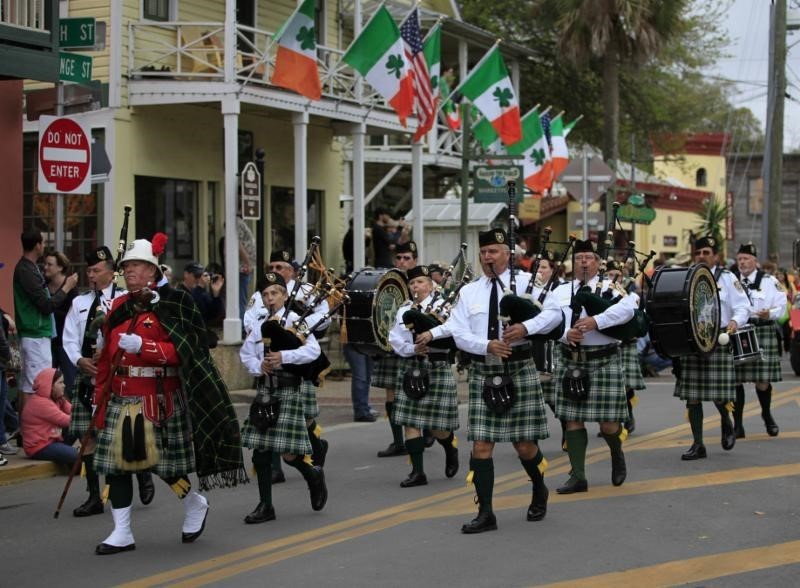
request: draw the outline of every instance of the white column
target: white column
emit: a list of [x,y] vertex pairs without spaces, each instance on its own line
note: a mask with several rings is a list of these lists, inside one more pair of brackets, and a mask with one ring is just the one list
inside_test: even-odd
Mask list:
[[413,233],[413,238],[417,245],[419,259],[426,262],[423,228],[423,172],[422,153],[423,145],[421,141],[417,141],[412,144],[412,209],[414,210]]
[[294,248],[293,253],[296,259],[300,260],[308,248],[307,225],[308,206],[307,199],[307,171],[308,167],[307,156],[307,133],[309,117],[307,112],[293,113],[294,145]]
[[354,269],[357,270],[365,266],[365,249],[364,245],[365,223],[365,193],[364,170],[364,137],[366,133],[366,127],[364,123],[357,123],[354,127],[352,132],[353,150],[353,182],[352,186],[353,196],[353,207]]
[[225,4],[224,41],[224,81],[227,83],[234,83],[236,78],[235,71],[235,61],[237,49],[236,24],[236,0],[226,0]]
[[238,118],[240,111],[240,102],[233,98],[225,98],[222,102],[222,111],[224,122],[224,163],[225,185],[224,189],[225,249],[224,253],[225,261],[226,300],[225,318],[223,325],[223,342],[233,344],[241,342],[241,321],[239,315],[239,258],[238,239],[236,227],[238,202],[237,193],[238,159]]

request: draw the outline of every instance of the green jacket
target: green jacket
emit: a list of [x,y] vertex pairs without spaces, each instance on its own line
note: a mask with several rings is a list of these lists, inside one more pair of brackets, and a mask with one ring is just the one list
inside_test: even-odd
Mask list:
[[67,295],[61,290],[51,297],[47,289],[43,276],[36,265],[23,256],[15,267],[13,281],[15,320],[18,332],[20,338],[51,338],[55,336],[53,316],[54,309],[64,301]]

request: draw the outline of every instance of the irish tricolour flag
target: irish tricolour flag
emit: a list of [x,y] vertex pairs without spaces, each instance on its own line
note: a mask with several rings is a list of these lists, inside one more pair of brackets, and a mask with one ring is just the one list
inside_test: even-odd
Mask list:
[[385,6],[381,6],[366,25],[359,36],[354,40],[343,57],[343,61],[355,69],[387,102],[397,113],[404,127],[407,117],[412,114],[414,99],[413,85],[409,64],[405,58],[405,52],[399,29]]
[[552,161],[552,174],[554,179],[558,178],[569,163],[569,154],[564,134],[562,116],[559,115],[551,121]]
[[505,145],[511,145],[520,141],[522,137],[519,104],[512,85],[510,77],[497,46],[494,46],[473,69],[457,89],[476,106],[490,122]]
[[552,186],[552,167],[550,153],[537,108],[534,108],[526,114],[522,120],[523,134],[523,140],[507,148],[508,154],[524,156],[524,173],[526,186],[534,193],[543,194]]
[[271,79],[272,84],[293,90],[302,95],[314,100],[321,99],[321,86],[317,66],[316,39],[314,23],[314,0],[305,0],[284,24],[275,36],[278,46],[275,66]]

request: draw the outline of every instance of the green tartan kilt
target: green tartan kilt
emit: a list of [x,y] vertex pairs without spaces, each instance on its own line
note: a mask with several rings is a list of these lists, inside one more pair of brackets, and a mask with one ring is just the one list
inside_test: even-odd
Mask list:
[[502,416],[496,416],[488,410],[481,396],[485,377],[504,374],[503,364],[486,364],[482,362],[473,361],[469,370],[468,429],[468,440],[475,441],[510,442],[539,440],[549,438],[547,419],[538,375],[532,359],[508,362],[508,368],[514,384],[516,399],[510,411]]
[[[562,382],[566,372],[569,359],[563,356],[561,349],[555,352],[560,355],[558,369],[554,377],[556,401],[555,414],[557,418],[568,421],[585,422],[620,422],[628,418],[624,376],[622,372],[620,353],[607,357],[578,362],[579,367],[588,372],[590,379],[590,386],[587,400],[579,403],[565,398],[562,389]],[[588,352],[602,346],[585,346],[581,347]]]
[[647,388],[643,377],[635,340],[621,345],[621,359],[625,377],[625,387],[635,390],[642,390]]
[[[394,412],[394,420],[396,424],[408,426],[420,429],[429,429],[447,431],[453,431],[459,429],[457,389],[452,367],[449,362],[439,361],[432,363],[425,361],[420,362],[412,359],[402,359],[401,376],[395,399]],[[429,370],[430,380],[430,390],[424,397],[418,400],[410,399],[403,390],[402,377],[406,370],[416,364]]]
[[275,427],[268,429],[266,433],[261,433],[245,419],[241,434],[242,438],[242,445],[249,448],[298,455],[310,455],[312,451],[304,416],[304,396],[300,386],[278,387],[272,394],[281,400],[278,422]]
[[[167,477],[184,476],[195,471],[195,456],[192,441],[192,435],[185,400],[181,390],[173,392],[174,413],[166,422],[166,447],[162,435],[162,428],[155,427],[155,435],[156,445],[160,454],[160,461],[149,470],[163,478]],[[110,475],[131,473],[119,469],[113,460],[113,439],[118,422],[125,416],[125,405],[140,401],[142,397],[120,397],[113,394],[106,410],[105,428],[98,432],[98,438],[94,461],[95,470],[100,474]]]
[[541,379],[541,372],[540,376],[544,402],[553,410],[555,406],[556,388],[557,381],[555,375],[558,370],[559,364],[561,360],[560,353],[556,347],[553,353],[553,373],[547,381]]
[[301,386],[301,391],[303,399],[303,410],[305,419],[313,419],[317,417],[320,412],[317,399],[315,386],[309,381],[303,379]]
[[764,359],[755,363],[735,364],[735,375],[737,383],[754,382],[782,382],[782,374],[780,362],[780,352],[774,324],[756,326],[756,334]]
[[392,389],[396,387],[400,365],[400,357],[394,354],[379,357],[374,363],[371,381],[372,386],[378,388]]
[[680,357],[680,376],[677,380],[674,396],[686,401],[716,401],[727,402],[735,399],[735,377],[733,361],[730,346],[718,346],[712,354],[706,357],[691,355]]
[[70,419],[69,432],[73,435],[81,439],[90,426],[92,413],[86,408],[80,400],[80,388],[82,385],[82,379],[79,375],[76,379],[73,389],[72,398],[72,409]]

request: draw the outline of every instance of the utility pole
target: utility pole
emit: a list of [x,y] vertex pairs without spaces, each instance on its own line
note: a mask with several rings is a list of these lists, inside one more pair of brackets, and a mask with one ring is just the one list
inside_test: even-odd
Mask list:
[[764,189],[765,201],[763,205],[761,247],[761,257],[765,258],[780,251],[780,233],[781,217],[784,104],[786,88],[786,51],[787,11],[786,0],[772,0],[770,20],[770,34],[768,80],[767,133],[767,145],[762,172],[764,179]]

